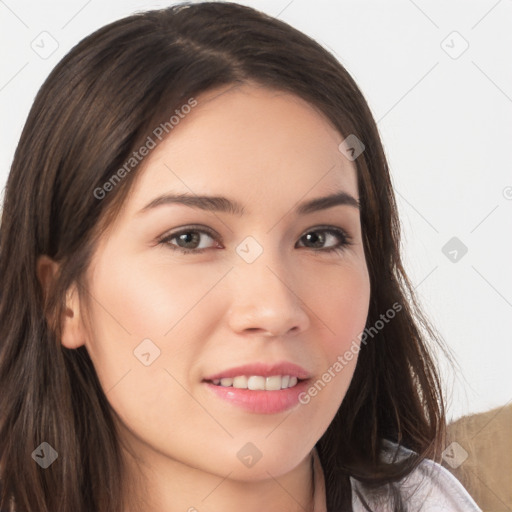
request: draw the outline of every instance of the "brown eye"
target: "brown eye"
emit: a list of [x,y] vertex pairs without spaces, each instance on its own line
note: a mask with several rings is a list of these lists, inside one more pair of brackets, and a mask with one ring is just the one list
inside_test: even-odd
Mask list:
[[[304,234],[301,239],[305,245],[322,252],[342,251],[351,244],[349,235],[345,231],[338,228],[330,227],[324,227],[326,228],[319,227]],[[325,243],[329,243],[334,240],[335,244],[327,247],[325,247]]]
[[192,253],[201,253],[214,246],[208,246],[208,238],[214,240],[216,236],[213,232],[204,228],[199,229],[190,227],[164,236],[165,237],[159,240],[159,244],[165,245],[173,250],[178,250],[185,254]]

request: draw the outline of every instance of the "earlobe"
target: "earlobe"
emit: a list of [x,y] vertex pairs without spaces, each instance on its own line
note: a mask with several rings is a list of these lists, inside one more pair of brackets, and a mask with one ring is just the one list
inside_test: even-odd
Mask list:
[[[85,340],[83,328],[80,315],[80,305],[76,286],[74,283],[66,293],[66,306],[61,318],[61,333],[62,335],[61,344],[67,348],[71,349],[75,349],[85,344]],[[46,255],[42,255],[38,257],[36,273],[42,288],[44,297],[46,299],[51,283],[55,278],[59,269],[59,264]]]

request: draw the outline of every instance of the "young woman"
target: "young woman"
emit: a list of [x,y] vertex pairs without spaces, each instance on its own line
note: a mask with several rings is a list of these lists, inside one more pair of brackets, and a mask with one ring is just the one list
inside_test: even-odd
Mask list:
[[106,26],[82,41],[56,66],[37,95],[18,146],[6,188],[0,235],[0,412],[1,510],[50,512],[304,511],[479,511],[461,485],[437,463],[444,448],[444,406],[432,351],[439,338],[419,309],[399,256],[400,228],[387,164],[374,120],[360,90],[340,63],[317,43],[286,24],[247,7],[231,3],[201,3],[136,14]]

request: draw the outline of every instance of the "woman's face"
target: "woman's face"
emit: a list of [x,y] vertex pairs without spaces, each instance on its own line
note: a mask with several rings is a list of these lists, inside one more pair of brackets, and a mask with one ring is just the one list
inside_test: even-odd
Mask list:
[[[94,329],[62,338],[85,343],[107,397],[120,418],[124,437],[150,467],[156,468],[164,460],[245,482],[286,474],[302,462],[330,424],[347,391],[358,358],[336,364],[365,327],[371,290],[361,236],[360,211],[349,201],[303,206],[312,200],[340,193],[359,199],[355,165],[337,149],[343,138],[316,110],[295,96],[254,86],[225,87],[196,97],[197,104],[173,126],[171,135],[145,157],[144,166],[118,218],[102,238],[86,275],[92,303],[89,313]],[[224,376],[223,383],[241,386],[278,388],[295,383],[285,375],[301,377],[297,385],[287,389],[255,390],[218,386],[216,379]],[[165,195],[186,197],[188,204],[158,198]],[[244,365],[260,365],[254,368],[229,370]],[[205,200],[203,195],[226,199]],[[304,374],[295,375],[298,366]]]

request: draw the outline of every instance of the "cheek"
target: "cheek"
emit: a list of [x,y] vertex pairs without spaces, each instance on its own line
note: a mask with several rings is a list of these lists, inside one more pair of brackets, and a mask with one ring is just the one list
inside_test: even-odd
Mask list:
[[[206,319],[214,304],[205,299],[208,292],[225,272],[213,269],[202,271],[198,277],[198,269],[159,264],[151,265],[119,258],[114,266],[103,262],[116,261],[114,255],[109,255],[96,265],[91,276],[90,285],[93,296],[91,315],[93,323],[87,347],[107,399],[125,424],[141,438],[155,438],[161,446],[168,445],[176,435],[186,437],[188,427],[175,419],[191,414],[197,417],[204,416],[204,412],[191,398],[186,390],[191,388],[190,370],[201,351],[201,340],[205,339],[197,333],[203,328],[197,321],[198,315]],[[158,435],[154,430],[157,425]]]
[[325,328],[325,350],[330,360],[344,352],[361,333],[364,329],[366,322],[369,308],[370,292],[369,278],[366,266],[354,264],[340,270],[332,270],[325,278],[316,280],[316,287],[310,288],[316,290],[315,298],[308,298],[316,307],[315,312]]
[[190,409],[190,399],[177,382],[189,389],[192,380],[190,372],[201,353],[207,332],[211,332],[214,323],[222,313],[218,295],[211,293],[227,270],[216,266],[179,265],[170,261],[167,253],[149,263],[136,255],[128,257],[129,251],[114,252],[111,248],[91,269],[89,285],[93,298],[91,308],[92,331],[88,337],[87,347],[102,386],[115,409],[132,416],[132,421],[147,421],[150,417],[157,425],[170,410]]
[[321,355],[319,373],[301,398],[301,402],[309,415],[315,414],[321,419],[320,434],[326,429],[338,410],[349,386],[357,363],[361,335],[365,327],[369,308],[370,292],[369,276],[365,265],[355,262],[325,273],[318,273],[314,282],[309,282],[309,289],[316,291],[308,295],[306,303],[314,305],[312,316],[317,326],[317,332],[324,334],[315,337],[318,342],[318,354]]
[[[190,326],[190,319],[198,319],[198,307],[226,271],[218,266],[198,269],[195,265],[179,265],[170,260],[163,247],[161,256],[149,262],[136,255],[130,257],[113,254],[107,255],[95,266],[91,280],[91,288],[95,294],[95,326],[103,328],[105,332],[97,332],[97,339],[117,339],[126,341],[126,347],[132,350],[144,339],[148,338],[175,350],[175,339],[179,342],[185,325]],[[112,266],[108,261],[118,261]]]

